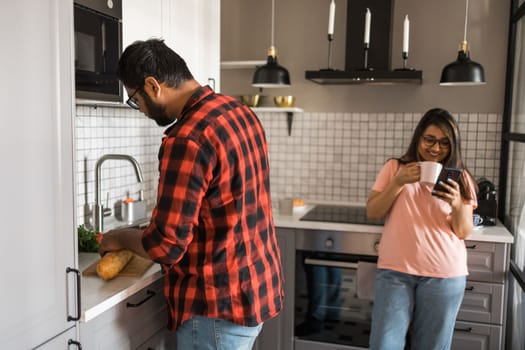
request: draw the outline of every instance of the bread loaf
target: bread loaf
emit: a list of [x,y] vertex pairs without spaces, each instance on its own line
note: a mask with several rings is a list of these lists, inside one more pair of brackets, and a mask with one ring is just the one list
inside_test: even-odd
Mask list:
[[133,256],[132,252],[128,250],[120,250],[106,253],[100,260],[97,265],[96,269],[97,273],[101,278],[105,280],[109,280],[117,276],[122,269],[126,266]]

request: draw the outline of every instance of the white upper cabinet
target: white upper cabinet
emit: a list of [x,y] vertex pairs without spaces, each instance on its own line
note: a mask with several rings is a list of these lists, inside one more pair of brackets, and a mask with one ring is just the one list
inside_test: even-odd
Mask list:
[[[9,3],[9,8],[0,12],[0,35],[4,53],[0,57],[0,65],[4,67],[0,92],[2,110],[0,114],[0,148],[2,196],[0,203],[1,234],[0,275],[1,280],[0,297],[0,349],[27,349],[34,348],[75,327],[75,321],[67,318],[78,316],[76,273],[67,273],[65,269],[77,267],[75,243],[73,165],[73,103],[74,99],[73,72],[73,1],[53,0],[17,0]],[[67,349],[67,341],[62,346],[57,348]],[[70,332],[72,338],[75,332]]]
[[218,92],[220,88],[220,0],[124,0],[123,5],[123,49],[136,40],[144,40],[154,37],[164,39],[167,45],[183,57],[197,81],[203,85],[208,84]]
[[184,58],[196,80],[203,85],[209,84],[216,92],[220,91],[220,0],[163,0],[163,35],[168,45]]
[[159,38],[163,37],[162,12],[163,0],[150,0],[146,1],[142,0],[123,0],[122,5],[122,19],[123,23],[122,28],[122,46],[123,50],[130,44],[137,40],[146,40],[152,38],[152,37]]

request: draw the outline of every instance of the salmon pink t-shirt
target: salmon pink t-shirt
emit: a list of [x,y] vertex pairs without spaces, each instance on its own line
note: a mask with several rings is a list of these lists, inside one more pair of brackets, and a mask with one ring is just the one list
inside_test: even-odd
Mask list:
[[[404,273],[421,276],[443,278],[463,276],[468,274],[466,251],[464,241],[458,238],[454,233],[451,226],[451,206],[446,202],[430,194],[434,185],[418,182],[404,185],[387,214],[379,248],[378,268],[389,269]],[[372,188],[373,191],[382,192],[392,180],[400,166],[398,160],[390,159],[381,169]],[[476,206],[478,202],[469,199],[468,204]],[[474,193],[472,198],[476,198]]]

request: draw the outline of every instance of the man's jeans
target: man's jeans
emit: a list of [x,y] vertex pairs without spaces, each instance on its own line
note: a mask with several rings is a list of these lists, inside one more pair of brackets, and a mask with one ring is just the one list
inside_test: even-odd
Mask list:
[[184,322],[177,330],[177,349],[190,350],[251,350],[254,344],[256,339],[262,328],[262,323],[254,327],[248,327],[235,324],[225,320],[196,316],[191,319]]
[[372,327],[370,339],[370,349],[375,350],[403,350],[408,333],[411,349],[433,350],[450,348],[456,317],[463,298],[466,281],[466,276],[451,278],[433,278],[416,276],[379,268],[375,283],[375,298],[372,316]]

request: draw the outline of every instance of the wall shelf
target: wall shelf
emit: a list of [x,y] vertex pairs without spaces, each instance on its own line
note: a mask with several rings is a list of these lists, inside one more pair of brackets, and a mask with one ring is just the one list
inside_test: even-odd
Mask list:
[[263,60],[247,60],[245,61],[222,61],[220,65],[222,70],[223,69],[245,69],[256,68],[257,66],[261,66],[267,63]]
[[250,108],[256,112],[267,113],[302,113],[303,109],[295,107],[252,107]]
[[[293,120],[293,113],[302,113],[303,109],[295,107],[250,107],[254,112],[267,113],[286,113],[287,117],[288,135],[291,135],[292,124]],[[221,61],[221,69],[252,69],[263,65],[267,63],[266,61],[262,60],[248,60],[244,61]]]
[[252,110],[257,113],[257,112],[266,113],[286,113],[287,117],[287,121],[288,133],[289,137],[291,134],[293,118],[293,114],[296,113],[302,113],[303,109],[295,107],[251,107]]

